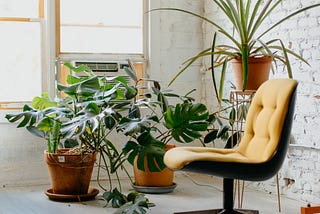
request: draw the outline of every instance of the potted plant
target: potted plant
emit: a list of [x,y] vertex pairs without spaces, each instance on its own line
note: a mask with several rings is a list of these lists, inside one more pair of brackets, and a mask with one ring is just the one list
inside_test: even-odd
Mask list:
[[[45,159],[48,164],[51,175],[52,186],[52,193],[60,195],[84,195],[88,193],[89,183],[91,179],[91,174],[97,153],[101,154],[98,163],[106,167],[98,167],[98,170],[105,169],[112,174],[116,169],[123,165],[115,161],[120,153],[108,138],[109,135],[116,125],[121,116],[119,111],[126,110],[126,106],[130,104],[130,99],[135,96],[135,91],[129,89],[129,87],[122,77],[114,77],[110,79],[106,77],[97,77],[87,66],[74,67],[69,63],[64,64],[74,72],[81,72],[87,75],[79,77],[72,74],[68,76],[68,85],[57,84],[57,91],[65,93],[64,97],[55,101],[51,100],[47,95],[40,97],[36,97],[33,101],[33,107],[25,105],[22,112],[5,115],[9,122],[21,121],[16,127],[25,127],[32,133],[47,140],[47,149],[45,152]],[[60,175],[55,174],[60,171],[71,171],[69,178],[75,178],[72,180],[62,179]],[[89,175],[86,179],[86,184],[78,181],[76,175]],[[80,165],[76,166],[75,156],[80,158]],[[58,188],[55,184],[60,182],[67,185]],[[80,184],[78,188],[70,188],[71,184]],[[88,172],[83,171],[89,163]],[[66,147],[76,147],[71,149],[59,149]],[[50,169],[56,165],[58,169]],[[120,100],[121,98],[122,102],[114,102]],[[70,170],[78,168],[77,171]],[[128,90],[123,90],[126,86]],[[110,83],[111,79],[114,83]]]
[[[210,24],[216,30],[213,36],[212,46],[202,51],[185,62],[186,64],[174,77],[170,84],[194,62],[198,59],[204,56],[211,56],[211,68],[215,92],[220,102],[221,97],[225,73],[228,61],[232,63],[234,68],[240,69],[240,74],[234,75],[241,80],[236,80],[237,88],[242,90],[249,89],[255,89],[260,85],[248,83],[248,80],[255,79],[259,79],[259,83],[266,80],[259,77],[260,73],[256,75],[251,73],[250,68],[253,67],[255,73],[261,69],[256,66],[259,61],[266,66],[268,73],[270,65],[267,63],[273,61],[275,65],[277,61],[283,63],[287,69],[288,77],[292,78],[292,72],[289,57],[290,55],[306,63],[307,63],[300,55],[287,48],[280,38],[272,38],[264,39],[273,29],[289,19],[307,10],[320,6],[320,2],[297,10],[285,16],[266,28],[264,24],[268,17],[272,16],[278,6],[282,4],[283,0],[266,0],[268,1],[256,0],[253,1],[249,0],[245,1],[241,0],[213,0],[216,6],[220,9],[232,26],[232,30],[228,31],[223,25],[213,20],[193,12],[177,8],[160,8],[154,10],[164,10],[177,11],[189,14],[199,18]],[[214,69],[222,65],[221,73],[219,94],[218,90],[215,71]],[[220,45],[217,41],[218,35],[222,35],[225,39]],[[262,75],[268,79],[269,73]]]
[[[137,88],[128,84],[124,78],[120,76],[112,77],[99,77],[94,74],[91,69],[84,65],[75,67],[68,63],[63,64],[70,69],[71,73],[67,78],[67,85],[57,84],[57,90],[62,94],[61,98],[50,99],[48,95],[44,93],[41,97],[35,97],[32,102],[32,106],[25,105],[22,112],[5,115],[9,122],[19,122],[17,128],[24,127],[33,134],[47,140],[47,149],[45,152],[45,159],[48,164],[51,177],[51,181],[52,187],[46,193],[50,199],[65,201],[76,200],[86,200],[94,198],[100,192],[96,189],[89,187],[93,165],[97,162],[98,177],[97,178],[99,186],[105,191],[101,198],[112,203],[112,207],[117,208],[123,206],[117,213],[122,213],[127,210],[136,211],[143,211],[153,205],[147,198],[140,194],[133,192],[128,194],[127,196],[121,193],[121,184],[117,172],[118,169],[124,170],[130,178],[130,177],[120,158],[122,154],[111,141],[109,137],[122,117],[128,114],[129,106],[137,93]],[[105,187],[99,183],[102,170],[105,171],[109,180],[109,187]],[[120,191],[113,187],[111,176],[112,174],[117,177],[117,181]],[[66,173],[66,177],[62,177],[61,172]],[[85,181],[80,181],[80,177],[85,177]],[[96,154],[100,155],[96,162]]]
[[[51,100],[45,93],[40,97],[35,97],[32,102],[32,107],[26,104],[23,108],[23,111],[15,114],[7,114],[6,117],[9,122],[13,122],[20,121],[17,127],[24,127],[33,134],[39,137],[44,138],[47,142],[47,149],[44,153],[46,162],[51,176],[51,181],[52,187],[47,192],[47,194],[52,194],[52,197],[62,195],[68,195],[71,197],[77,195],[86,195],[88,192],[90,180],[94,162],[95,162],[95,153],[90,153],[76,154],[70,151],[66,148],[78,143],[72,140],[62,141],[63,137],[61,132],[62,122],[62,118],[69,118],[73,116],[73,112],[70,108],[58,107],[58,102]],[[59,147],[63,147],[65,149],[60,149]]]
[[[200,103],[194,103],[194,99],[187,94],[182,96],[174,93],[169,90],[163,90],[158,82],[154,80],[149,80],[143,79],[143,81],[149,81],[152,83],[151,92],[143,94],[141,97],[137,98],[130,108],[128,116],[121,118],[117,130],[130,137],[123,147],[124,158],[128,160],[134,166],[135,182],[133,186],[139,191],[151,193],[155,192],[160,193],[168,192],[172,191],[175,186],[173,182],[173,172],[166,167],[163,162],[163,157],[166,150],[174,146],[173,142],[189,143],[202,137],[202,132],[207,130],[209,123],[209,114],[205,105]],[[132,75],[137,85],[141,80]],[[175,104],[169,104],[169,101],[175,102]]]

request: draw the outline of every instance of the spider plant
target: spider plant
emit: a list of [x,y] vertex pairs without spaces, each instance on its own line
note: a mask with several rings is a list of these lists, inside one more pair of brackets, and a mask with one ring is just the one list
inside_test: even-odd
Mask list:
[[[212,78],[215,92],[220,103],[224,79],[224,74],[226,70],[226,64],[233,59],[238,58],[242,60],[243,91],[246,87],[248,76],[248,58],[252,57],[271,56],[275,65],[278,60],[286,66],[288,77],[292,79],[292,70],[289,59],[290,55],[308,64],[306,60],[302,58],[299,54],[287,48],[284,43],[280,38],[273,38],[263,39],[275,28],[289,19],[310,9],[320,6],[320,2],[297,10],[281,18],[270,25],[266,25],[267,18],[273,15],[276,10],[283,0],[212,0],[215,5],[220,9],[232,26],[232,30],[227,30],[223,23],[219,23],[202,15],[187,10],[176,8],[160,8],[154,10],[178,11],[195,16],[212,25],[215,30],[213,37],[212,46],[202,51],[185,61],[182,69],[174,76],[169,85],[193,63],[198,59],[205,56],[211,56],[211,66]],[[219,94],[216,80],[215,67],[222,66],[221,72]],[[225,43],[218,44],[217,40],[218,34],[226,38]]]

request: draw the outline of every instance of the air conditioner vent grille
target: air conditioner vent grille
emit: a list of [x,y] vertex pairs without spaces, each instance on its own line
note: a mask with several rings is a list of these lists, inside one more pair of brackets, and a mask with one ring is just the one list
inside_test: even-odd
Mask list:
[[119,69],[118,64],[117,62],[77,62],[76,61],[75,66],[78,66],[82,64],[87,66],[94,72],[118,72]]

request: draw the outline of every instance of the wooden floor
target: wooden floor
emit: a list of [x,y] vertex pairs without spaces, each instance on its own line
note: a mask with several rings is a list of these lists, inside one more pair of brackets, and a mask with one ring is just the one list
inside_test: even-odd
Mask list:
[[[213,177],[193,174],[189,175],[177,172],[175,181],[178,185],[172,193],[166,194],[148,194],[147,196],[156,206],[150,209],[148,213],[157,214],[167,214],[175,212],[189,211],[203,209],[220,208],[222,204],[221,200],[222,196],[221,191],[221,180]],[[49,185],[30,186],[24,187],[1,187],[0,192],[0,214],[68,214],[79,213],[83,214],[108,213],[114,213],[115,210],[109,207],[105,207],[105,201],[99,200],[99,196],[94,200],[80,203],[78,202],[67,203],[50,201],[44,193],[45,190],[49,188]],[[274,214],[278,212],[277,198],[275,194],[270,194],[256,191],[246,188],[244,197],[243,208],[259,210],[261,214]],[[281,200],[282,210],[281,214],[299,214],[300,206],[304,206],[304,203],[292,200],[282,197]],[[126,181],[122,183],[127,183],[126,190],[131,190],[130,183]],[[92,187],[97,187],[96,183],[92,181]]]

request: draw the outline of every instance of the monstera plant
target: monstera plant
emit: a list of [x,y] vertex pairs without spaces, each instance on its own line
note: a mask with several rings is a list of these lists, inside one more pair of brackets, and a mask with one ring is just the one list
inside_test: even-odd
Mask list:
[[[110,135],[116,127],[122,117],[127,115],[134,98],[137,93],[136,87],[128,84],[123,77],[119,76],[111,77],[104,77],[98,76],[86,66],[82,65],[75,67],[69,63],[63,64],[73,72],[67,77],[67,84],[57,84],[57,90],[62,96],[52,99],[45,93],[41,96],[33,98],[32,105],[25,105],[21,112],[13,114],[7,114],[6,118],[9,122],[16,123],[18,128],[24,127],[33,134],[39,137],[44,138],[47,143],[47,148],[45,152],[45,157],[53,157],[54,164],[47,161],[50,173],[57,181],[51,182],[54,187],[56,183],[69,184],[66,188],[70,189],[70,183],[77,185],[76,192],[66,192],[60,187],[55,189],[53,187],[45,192],[51,198],[63,197],[67,196],[66,200],[70,200],[74,198],[78,200],[85,200],[93,197],[100,191],[89,187],[91,176],[92,168],[96,162],[97,167],[97,180],[109,178],[109,185],[103,185],[99,182],[100,188],[104,190],[103,198],[115,208],[125,205],[122,209],[139,210],[144,210],[151,206],[147,198],[135,193],[126,196],[121,193],[121,184],[117,172],[118,168],[128,173],[123,165],[119,160],[121,153],[112,141]],[[60,175],[54,174],[55,170],[51,172],[52,165],[57,165],[64,170],[56,170],[57,171],[71,171],[65,178]],[[89,175],[85,186],[75,175],[83,176],[81,175]],[[117,187],[120,187],[120,191],[116,188],[111,175],[116,177]],[[91,172],[89,173],[82,171],[87,168],[90,168]],[[68,161],[69,155],[72,159],[72,166]],[[79,164],[75,160],[75,156],[79,157]],[[91,197],[82,198],[79,195],[89,196]],[[90,158],[90,167],[86,165]],[[68,178],[76,178],[72,181]],[[56,156],[61,157],[56,160]]]
[[[132,164],[136,166],[135,171],[135,184],[141,186],[168,186],[172,185],[173,173],[171,175],[172,179],[168,179],[166,184],[155,183],[151,173],[157,174],[156,178],[163,177],[158,174],[168,170],[163,162],[163,157],[165,152],[174,142],[183,143],[190,143],[203,136],[202,132],[206,131],[209,125],[209,114],[205,105],[200,103],[195,103],[193,98],[189,96],[191,94],[181,95],[176,94],[169,90],[163,90],[158,82],[154,80],[148,80],[144,79],[144,81],[150,81],[152,86],[150,91],[137,98],[130,108],[128,116],[121,119],[117,128],[117,130],[125,135],[130,137],[123,147],[123,153],[128,161]],[[151,178],[151,182],[146,184],[138,182],[138,177],[136,171],[142,171],[147,173],[147,177]],[[137,83],[141,80],[136,79]]]

